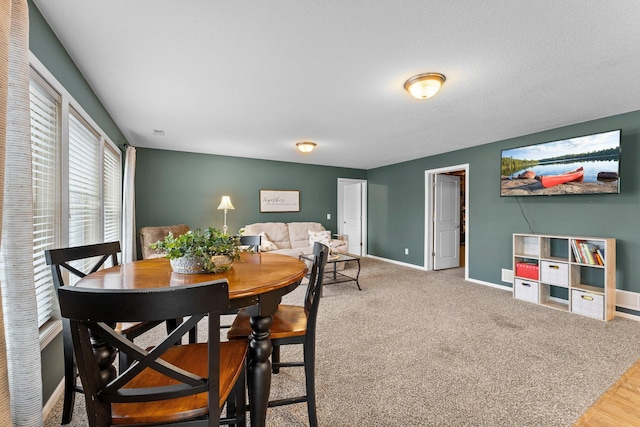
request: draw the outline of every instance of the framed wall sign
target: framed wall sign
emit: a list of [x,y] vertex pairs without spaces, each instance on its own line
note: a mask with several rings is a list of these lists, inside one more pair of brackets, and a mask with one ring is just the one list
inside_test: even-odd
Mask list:
[[295,190],[260,190],[260,212],[300,212],[299,191]]

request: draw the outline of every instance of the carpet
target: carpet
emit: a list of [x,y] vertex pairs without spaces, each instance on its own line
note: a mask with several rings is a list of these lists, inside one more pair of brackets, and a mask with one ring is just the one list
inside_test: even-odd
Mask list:
[[[509,292],[469,282],[460,277],[444,272],[428,272],[363,257],[360,281],[363,291],[358,291],[353,281],[325,286],[318,319],[316,380],[319,425],[328,426],[571,426],[640,356],[640,329],[637,322],[621,318],[603,322],[517,300]],[[285,368],[272,379],[272,398],[304,392],[304,376],[301,368]],[[308,425],[305,404],[269,409],[267,420],[269,426],[295,427]],[[82,397],[78,396],[72,426],[87,426]],[[301,286],[285,297],[284,302],[301,304],[306,286]],[[45,421],[45,426],[59,426],[61,399]],[[301,356],[300,349],[287,346],[282,348],[282,361]],[[148,337],[163,330],[157,327]]]

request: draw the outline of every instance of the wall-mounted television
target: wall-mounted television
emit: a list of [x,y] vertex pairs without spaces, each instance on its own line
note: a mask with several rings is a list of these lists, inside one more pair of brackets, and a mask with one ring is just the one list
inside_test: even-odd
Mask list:
[[501,196],[575,195],[596,194],[616,194],[620,192],[620,182],[619,171],[621,130],[613,130],[605,132],[502,150],[501,155]]

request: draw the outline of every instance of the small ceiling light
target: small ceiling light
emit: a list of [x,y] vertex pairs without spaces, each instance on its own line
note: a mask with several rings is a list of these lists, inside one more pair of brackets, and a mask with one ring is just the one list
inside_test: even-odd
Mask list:
[[439,73],[424,73],[412,77],[405,82],[404,87],[413,97],[420,99],[426,99],[435,95],[446,80],[445,76]]
[[296,143],[297,148],[303,153],[308,153],[312,151],[313,151],[317,144],[313,142],[307,141],[304,141]]

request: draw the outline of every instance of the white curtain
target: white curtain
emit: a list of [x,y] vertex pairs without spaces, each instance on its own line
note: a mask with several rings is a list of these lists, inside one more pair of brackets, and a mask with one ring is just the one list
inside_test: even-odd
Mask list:
[[[0,111],[0,124],[3,128],[0,132],[0,197],[1,226],[0,233],[0,278],[4,327],[1,331],[0,343],[6,345],[7,362],[0,361],[0,397],[0,425],[27,426],[39,426],[43,425],[41,367],[37,309],[33,269],[33,213],[29,97],[29,37],[28,6],[26,0],[2,0],[0,8],[0,26],[1,30],[0,51]],[[9,394],[12,421],[8,421],[6,407]],[[3,348],[0,357],[5,358]],[[9,387],[7,394],[7,378]]]
[[122,259],[122,263],[126,263],[135,261],[137,257],[136,250],[136,236],[135,213],[135,179],[136,157],[136,151],[135,147],[129,146],[126,151],[123,192],[123,214]]

